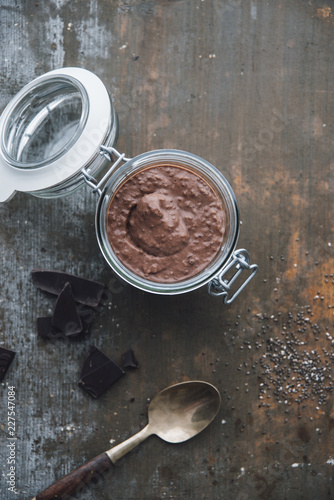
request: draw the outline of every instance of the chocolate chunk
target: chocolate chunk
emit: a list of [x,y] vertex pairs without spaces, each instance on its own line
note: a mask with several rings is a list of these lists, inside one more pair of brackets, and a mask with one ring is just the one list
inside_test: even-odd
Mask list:
[[82,326],[82,333],[86,333],[85,334],[89,333],[90,327],[93,322],[95,318],[96,313],[95,312],[91,307],[86,306],[82,304],[77,305],[77,310],[81,320]]
[[97,398],[102,395],[105,391],[121,377],[126,373],[113,361],[106,355],[94,346],[90,346],[89,354],[84,364],[80,375],[79,386],[88,392],[92,397]]
[[13,351],[0,347],[0,383],[4,378],[5,376],[7,371],[13,360],[16,353]]
[[77,307],[77,311],[80,317],[82,325],[82,330],[78,333],[74,335],[70,332],[65,333],[57,328],[52,324],[52,316],[44,317],[37,317],[37,332],[39,336],[45,339],[55,340],[60,339],[68,338],[77,340],[81,339],[84,335],[89,333],[90,327],[95,317],[95,311],[87,306],[80,304]]
[[139,366],[139,364],[136,358],[135,357],[133,350],[130,348],[129,350],[124,353],[123,352],[122,358],[123,356],[123,364],[124,368],[138,368]]
[[52,318],[52,325],[56,327],[59,330],[63,331],[67,336],[75,335],[81,333],[83,328],[81,320],[77,310],[76,303],[73,297],[71,286],[69,283],[66,283],[64,287],[61,291],[57,299]]
[[45,339],[50,339],[54,340],[59,339],[63,339],[66,337],[65,333],[60,330],[54,326],[52,324],[52,317],[50,316],[48,317],[38,317],[37,320],[37,330],[38,336],[39,336]]
[[36,269],[31,272],[33,282],[36,288],[57,295],[62,291],[66,283],[70,283],[75,301],[93,307],[97,307],[101,299],[105,287],[102,283],[63,272],[40,269]]

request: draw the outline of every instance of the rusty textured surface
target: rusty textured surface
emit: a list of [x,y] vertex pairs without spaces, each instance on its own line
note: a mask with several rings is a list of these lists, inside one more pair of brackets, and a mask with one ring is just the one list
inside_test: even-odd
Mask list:
[[[208,296],[205,289],[176,297],[156,296],[117,286],[99,251],[94,232],[95,198],[87,188],[61,200],[40,200],[21,193],[0,207],[1,265],[0,344],[18,353],[1,386],[1,499],[8,500],[15,497],[7,488],[7,386],[16,386],[16,498],[30,498],[59,477],[110,447],[109,439],[119,443],[145,424],[148,398],[167,385],[188,379],[203,379],[215,384],[222,393],[222,409],[214,423],[193,441],[171,446],[153,437],[121,461],[105,480],[80,496],[86,499],[213,499],[260,500],[333,499],[334,433],[333,382],[334,243],[333,224],[334,7],[331,1],[197,0],[108,0],[36,2],[1,1],[0,109],[27,82],[48,70],[70,65],[84,67],[96,73],[109,89],[120,118],[118,149],[131,156],[156,148],[186,149],[214,163],[226,176],[236,193],[242,220],[239,248],[245,247],[261,268],[256,278],[230,307],[224,307],[219,299]],[[88,339],[76,342],[46,342],[36,336],[36,316],[51,313],[53,300],[34,289],[29,274],[33,267],[57,269],[104,281],[113,292],[112,299],[99,311]],[[94,401],[77,386],[79,373],[91,343],[116,360],[131,346],[141,366],[124,377],[99,399]]]

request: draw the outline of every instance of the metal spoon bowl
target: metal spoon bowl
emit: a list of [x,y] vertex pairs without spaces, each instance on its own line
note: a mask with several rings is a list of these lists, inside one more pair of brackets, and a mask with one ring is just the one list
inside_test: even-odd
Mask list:
[[36,496],[33,500],[50,500],[56,498],[60,500],[67,498],[81,491],[82,485],[86,485],[92,482],[96,482],[101,477],[121,458],[149,436],[153,434],[170,443],[180,443],[193,437],[207,427],[217,414],[221,403],[221,398],[217,389],[211,384],[201,381],[189,381],[170,386],[159,393],[152,399],[148,409],[149,422],[142,430],[125,441],[96,457],[67,475]]
[[215,387],[207,383],[198,381],[178,384],[170,387],[162,391],[155,396],[150,404],[148,409],[149,425],[151,431],[167,442],[174,443],[178,443],[189,439],[197,434],[205,428],[213,419],[216,415],[219,409],[221,401],[219,393]]

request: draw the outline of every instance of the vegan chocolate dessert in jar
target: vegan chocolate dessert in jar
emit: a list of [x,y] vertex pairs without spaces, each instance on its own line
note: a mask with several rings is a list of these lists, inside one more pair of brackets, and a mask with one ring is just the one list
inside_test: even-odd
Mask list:
[[180,166],[166,165],[159,165],[144,169],[126,180],[119,188],[111,200],[107,211],[106,222],[108,240],[117,258],[130,270],[137,275],[149,280],[162,283],[178,282],[192,277],[199,273],[211,263],[218,253],[223,243],[226,223],[226,210],[221,199],[206,181],[198,175]]

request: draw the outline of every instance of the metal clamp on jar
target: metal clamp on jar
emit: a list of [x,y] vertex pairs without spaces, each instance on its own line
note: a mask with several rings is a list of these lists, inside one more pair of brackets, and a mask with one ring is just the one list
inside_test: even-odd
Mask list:
[[99,195],[96,213],[96,234],[102,253],[115,274],[122,280],[142,290],[153,293],[169,295],[189,292],[206,284],[210,295],[221,296],[226,304],[230,304],[255,275],[258,265],[249,265],[249,256],[246,250],[235,250],[238,239],[240,225],[238,207],[232,188],[219,170],[205,160],[188,152],[177,150],[154,150],[129,159],[115,149],[118,133],[117,115],[105,86],[97,76],[86,70],[78,68],[65,68],[42,75],[23,88],[6,107],[0,119],[0,202],[8,201],[17,191],[26,192],[38,197],[52,198],[66,195],[86,183]]

